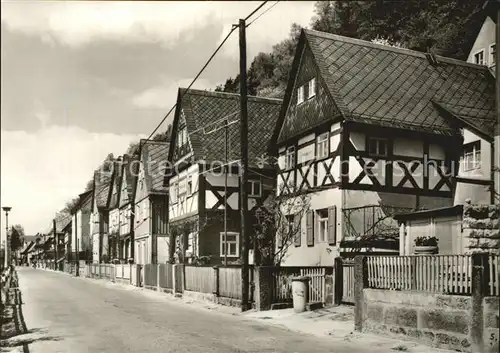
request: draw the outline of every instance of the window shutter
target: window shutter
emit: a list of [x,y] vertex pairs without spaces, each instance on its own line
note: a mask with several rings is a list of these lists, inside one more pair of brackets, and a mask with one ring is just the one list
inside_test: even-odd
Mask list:
[[337,210],[336,206],[333,206],[328,209],[328,244],[331,245],[335,245],[336,243],[336,216]]
[[314,231],[313,215],[313,211],[311,210],[310,209],[307,213],[306,219],[307,237],[307,245],[309,246],[313,246],[314,244],[314,234],[313,229]]
[[300,222],[300,218],[296,216],[294,216],[294,221],[293,219],[294,225],[294,227],[293,228],[295,233],[294,236],[294,245],[298,247],[302,246],[301,245],[301,235]]

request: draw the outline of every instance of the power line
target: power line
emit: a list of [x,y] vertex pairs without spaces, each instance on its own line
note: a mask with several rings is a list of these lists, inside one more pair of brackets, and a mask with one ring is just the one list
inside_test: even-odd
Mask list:
[[245,18],[245,22],[246,21],[261,8],[269,1],[265,1],[260,5],[251,13]]
[[[235,29],[239,27],[233,25],[232,29],[220,44],[208,60],[195,77],[181,96],[180,98],[181,100],[186,93],[196,81],[210,63],[215,56],[222,47],[226,42],[235,30]],[[153,131],[148,138],[140,142],[139,148],[148,141],[149,141],[154,134],[160,127],[165,121],[171,113],[176,107],[177,103],[172,106],[172,107],[169,111]]]
[[280,2],[280,0],[278,0],[278,1],[268,8],[258,16],[251,22],[247,25],[245,26],[248,27],[256,21],[262,16],[270,10]]

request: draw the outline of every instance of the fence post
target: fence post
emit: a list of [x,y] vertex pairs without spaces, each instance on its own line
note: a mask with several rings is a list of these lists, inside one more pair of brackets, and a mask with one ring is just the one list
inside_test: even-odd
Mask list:
[[220,293],[220,289],[219,272],[219,268],[216,264],[216,266],[213,266],[214,274],[214,291],[213,293],[216,298],[219,297]]
[[477,253],[472,255],[472,270],[471,277],[472,295],[470,316],[471,318],[470,323],[471,327],[469,328],[471,340],[472,352],[484,352],[483,321],[483,299],[488,293],[489,279],[488,258],[488,254],[481,253]]
[[334,261],[334,304],[336,305],[340,305],[342,301],[343,293],[343,265],[342,258],[340,257],[336,257]]
[[268,310],[270,309],[273,301],[273,267],[269,266],[259,266],[255,268],[254,274],[255,290],[255,308],[257,311]]
[[411,260],[411,285],[410,290],[416,290],[417,288],[417,257],[414,256],[410,258]]
[[354,277],[355,281],[354,286],[354,295],[355,305],[354,312],[355,316],[354,321],[354,327],[356,331],[362,331],[363,327],[364,317],[364,297],[363,290],[368,287],[367,268],[367,260],[366,256],[359,255],[355,257],[354,268]]
[[160,264],[156,264],[156,268],[157,268],[156,272],[157,278],[156,282],[157,282],[156,290],[159,292],[161,288],[160,285]]

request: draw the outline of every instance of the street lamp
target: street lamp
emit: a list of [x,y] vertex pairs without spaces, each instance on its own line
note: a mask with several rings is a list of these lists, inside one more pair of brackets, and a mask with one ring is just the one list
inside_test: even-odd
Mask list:
[[8,229],[9,231],[8,224],[8,213],[11,211],[12,207],[4,206],[2,208],[5,213],[6,219],[6,236],[4,250],[4,258],[5,270],[8,266]]

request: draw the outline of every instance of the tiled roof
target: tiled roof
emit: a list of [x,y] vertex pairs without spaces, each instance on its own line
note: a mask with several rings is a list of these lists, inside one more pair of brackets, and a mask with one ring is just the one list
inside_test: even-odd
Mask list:
[[168,158],[169,142],[152,141],[141,140],[141,156],[144,168],[144,173],[146,185],[148,193],[154,193],[158,192],[163,193],[167,191],[168,187],[163,187],[163,181]]
[[[189,89],[188,91],[180,87],[179,97],[183,95],[181,106],[185,113],[187,130],[195,159],[210,162],[216,161],[225,162],[225,134],[221,120],[227,117],[228,123],[235,122],[228,127],[228,137],[229,145],[228,160],[232,161],[240,159],[240,96],[236,94]],[[279,116],[282,100],[276,99],[249,96],[247,105],[248,115],[248,147],[249,167],[258,167],[258,158],[267,153],[273,131]],[[173,139],[172,146],[176,145]],[[219,131],[213,131],[219,127]]]
[[[120,207],[125,205],[129,203],[134,198],[135,186],[137,180],[138,170],[139,169],[138,156],[136,155],[123,155],[123,170],[122,181],[124,177],[127,187],[127,193],[125,198],[120,197],[119,203]],[[120,188],[121,191],[121,185]]]
[[99,171],[95,173],[94,182],[95,180],[95,192],[94,196],[96,199],[96,203],[97,207],[108,207],[108,204],[111,184],[111,180],[112,180],[110,172],[99,172]]
[[[110,201],[109,208],[112,209],[117,208],[119,205],[120,192],[120,188],[123,172],[122,164],[121,159],[115,161],[114,164],[113,170],[112,183],[111,188],[112,186]],[[114,192],[116,189],[116,193]]]
[[24,235],[23,238],[24,242],[27,243],[33,241],[35,241],[38,236],[36,235]]
[[[64,229],[71,223],[72,219],[72,218],[71,214],[63,213],[59,213],[59,212],[55,214],[56,226],[56,231],[59,233],[63,232]],[[51,221],[50,224],[47,229],[46,234],[53,234],[53,221]]]
[[495,86],[494,79],[487,67],[468,63],[435,55],[438,65],[431,63],[426,53],[376,44],[369,42],[311,30],[304,30],[300,40],[306,40],[313,54],[324,81],[337,106],[346,120],[441,134],[451,135],[456,132],[434,106],[433,102],[438,102],[448,107],[459,116],[474,124],[477,128],[490,131],[490,126],[495,118]]

